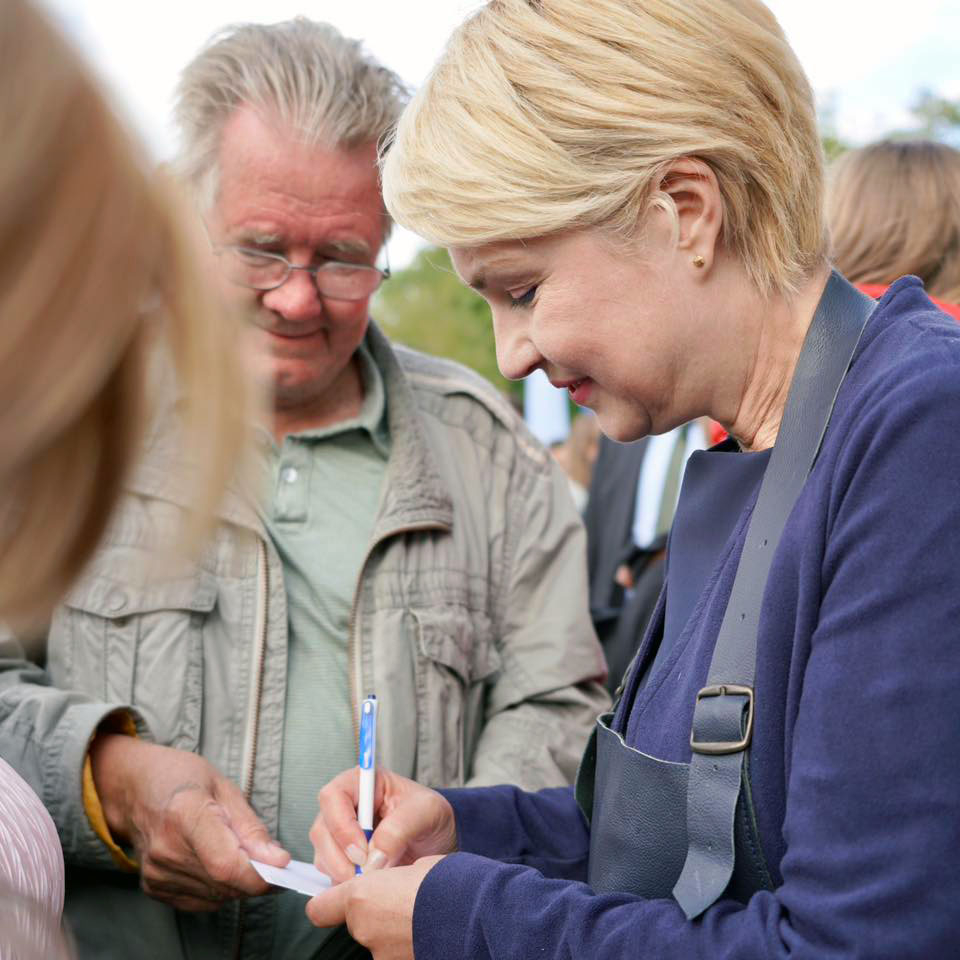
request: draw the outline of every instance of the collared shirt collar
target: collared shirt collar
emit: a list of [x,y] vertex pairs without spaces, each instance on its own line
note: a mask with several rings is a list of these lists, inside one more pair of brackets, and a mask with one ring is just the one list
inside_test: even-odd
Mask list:
[[[373,358],[365,340],[358,348],[355,354],[359,363],[364,392],[364,398],[360,410],[356,416],[340,422],[313,429],[303,430],[289,436],[305,440],[320,440],[354,429],[361,429],[367,432],[379,454],[387,460],[390,450],[390,439],[389,424],[386,409],[386,394],[382,374]],[[258,430],[258,434],[266,441],[273,445],[274,441],[269,430],[262,426]]]

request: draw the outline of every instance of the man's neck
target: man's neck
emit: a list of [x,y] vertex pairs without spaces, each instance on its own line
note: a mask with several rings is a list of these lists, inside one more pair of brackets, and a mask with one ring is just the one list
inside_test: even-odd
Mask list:
[[281,444],[287,435],[330,426],[357,417],[362,409],[365,393],[359,358],[355,354],[339,376],[321,394],[306,401],[289,405],[276,404],[273,413],[273,434],[277,443]]

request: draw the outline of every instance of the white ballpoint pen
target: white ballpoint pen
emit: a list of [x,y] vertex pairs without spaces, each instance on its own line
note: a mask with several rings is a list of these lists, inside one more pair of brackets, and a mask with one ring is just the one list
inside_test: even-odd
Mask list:
[[[378,702],[376,696],[371,694],[362,702],[360,714],[359,747],[358,764],[360,768],[357,814],[358,822],[369,843],[373,833],[376,774],[376,733]],[[357,875],[362,874],[362,867],[356,866],[355,871]]]

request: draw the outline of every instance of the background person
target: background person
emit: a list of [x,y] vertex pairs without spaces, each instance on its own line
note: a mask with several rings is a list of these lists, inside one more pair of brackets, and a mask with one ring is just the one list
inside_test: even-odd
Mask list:
[[[389,774],[379,778],[380,820],[372,842],[399,866],[353,879],[344,847],[356,839],[354,770],[324,788],[316,834],[317,860],[344,882],[310,902],[315,923],[345,918],[357,939],[389,960],[508,957],[916,957],[949,956],[960,934],[960,879],[948,851],[960,843],[960,769],[944,752],[960,728],[960,566],[951,532],[960,525],[960,448],[942,441],[954,432],[960,389],[960,327],[933,305],[915,277],[896,281],[861,329],[871,303],[828,267],[822,207],[822,157],[811,90],[773,15],[757,0],[724,0],[690,10],[672,1],[492,0],[463,25],[401,122],[384,162],[384,196],[397,221],[450,248],[458,273],[491,303],[500,367],[511,378],[538,368],[596,412],[604,433],[623,442],[708,415],[730,432],[728,444],[690,457],[671,536],[665,594],[617,710],[598,724],[596,776],[581,779],[585,818],[569,789],[528,793],[508,787],[435,793]],[[817,458],[785,520],[758,603],[754,723],[744,736],[748,696],[707,678],[736,572],[753,565],[765,543],[746,540],[754,500],[774,442],[796,440],[799,423],[818,441],[823,423],[786,402],[801,357],[805,397],[833,397],[821,371],[835,357],[838,381],[850,357]],[[686,823],[699,835],[723,797],[730,818],[704,834],[702,869],[688,875]],[[719,716],[727,704],[736,708],[719,737],[697,725],[698,752],[691,751],[692,717]],[[718,854],[737,837],[731,877]],[[749,747],[748,792],[737,736]],[[847,331],[843,352],[824,345]],[[688,821],[687,782],[695,805]]]
[[599,430],[594,415],[580,413],[573,419],[570,432],[566,440],[549,448],[551,453],[566,474],[571,495],[578,512],[583,514],[587,504],[593,470],[598,452]]
[[[182,444],[198,458],[191,501],[202,517],[219,497],[239,449],[243,384],[230,344],[234,333],[194,267],[195,250],[177,219],[173,195],[152,173],[116,121],[79,58],[31,3],[9,0],[0,7],[0,269],[0,585],[0,617],[26,633],[38,626],[91,557],[152,418],[166,398],[150,375],[158,350],[173,356],[181,393]],[[57,812],[67,845],[93,840],[92,830],[66,826],[70,806],[78,814],[84,745],[111,708],[79,693],[66,697],[48,688],[49,676],[25,661],[18,643],[0,636],[0,756],[0,956],[49,959],[68,955],[59,926],[64,893],[64,864],[57,829],[43,804]],[[49,762],[54,755],[75,776],[70,791]]]
[[917,275],[923,282],[928,295],[943,309],[960,321],[960,151],[945,144],[929,141],[884,141],[841,155],[830,170],[826,209],[832,244],[832,258],[842,272],[871,296],[881,297],[889,285],[903,275]]
[[[368,319],[368,300],[385,275],[380,254],[388,223],[379,190],[375,145],[399,114],[402,92],[395,76],[330,26],[301,19],[269,26],[243,25],[222,31],[184,70],[176,108],[184,140],[179,164],[205,221],[215,256],[205,258],[248,321],[253,366],[273,403],[259,434],[258,460],[265,482],[261,504],[233,495],[222,504],[214,534],[197,567],[141,585],[128,579],[129,564],[152,550],[152,534],[180,516],[182,494],[167,482],[175,448],[163,423],[123,503],[115,529],[56,615],[48,639],[51,697],[85,696],[135,707],[154,743],[102,727],[90,750],[92,781],[83,810],[74,783],[91,730],[77,731],[77,750],[48,774],[75,803],[54,814],[69,842],[67,905],[82,956],[246,957],[333,956],[352,950],[307,923],[302,896],[287,892],[238,905],[232,902],[264,891],[246,855],[283,863],[289,853],[309,860],[317,788],[356,758],[356,704],[370,690],[381,694],[379,755],[391,767],[431,785],[515,782],[534,788],[571,782],[594,716],[607,702],[601,683],[604,667],[587,611],[583,532],[560,471],[491,386],[458,366],[392,347]],[[366,842],[351,853],[365,861]],[[32,695],[19,688],[26,712]]]

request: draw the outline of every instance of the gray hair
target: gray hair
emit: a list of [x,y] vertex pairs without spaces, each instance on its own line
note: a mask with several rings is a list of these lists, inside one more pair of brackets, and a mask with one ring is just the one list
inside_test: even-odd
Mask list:
[[360,41],[345,37],[333,25],[300,18],[270,25],[236,24],[218,31],[182,73],[178,84],[174,113],[181,139],[177,170],[203,207],[210,207],[216,198],[218,153],[223,129],[236,107],[246,103],[271,112],[305,142],[347,147],[378,141],[394,126],[408,95],[400,78],[365,52]]

